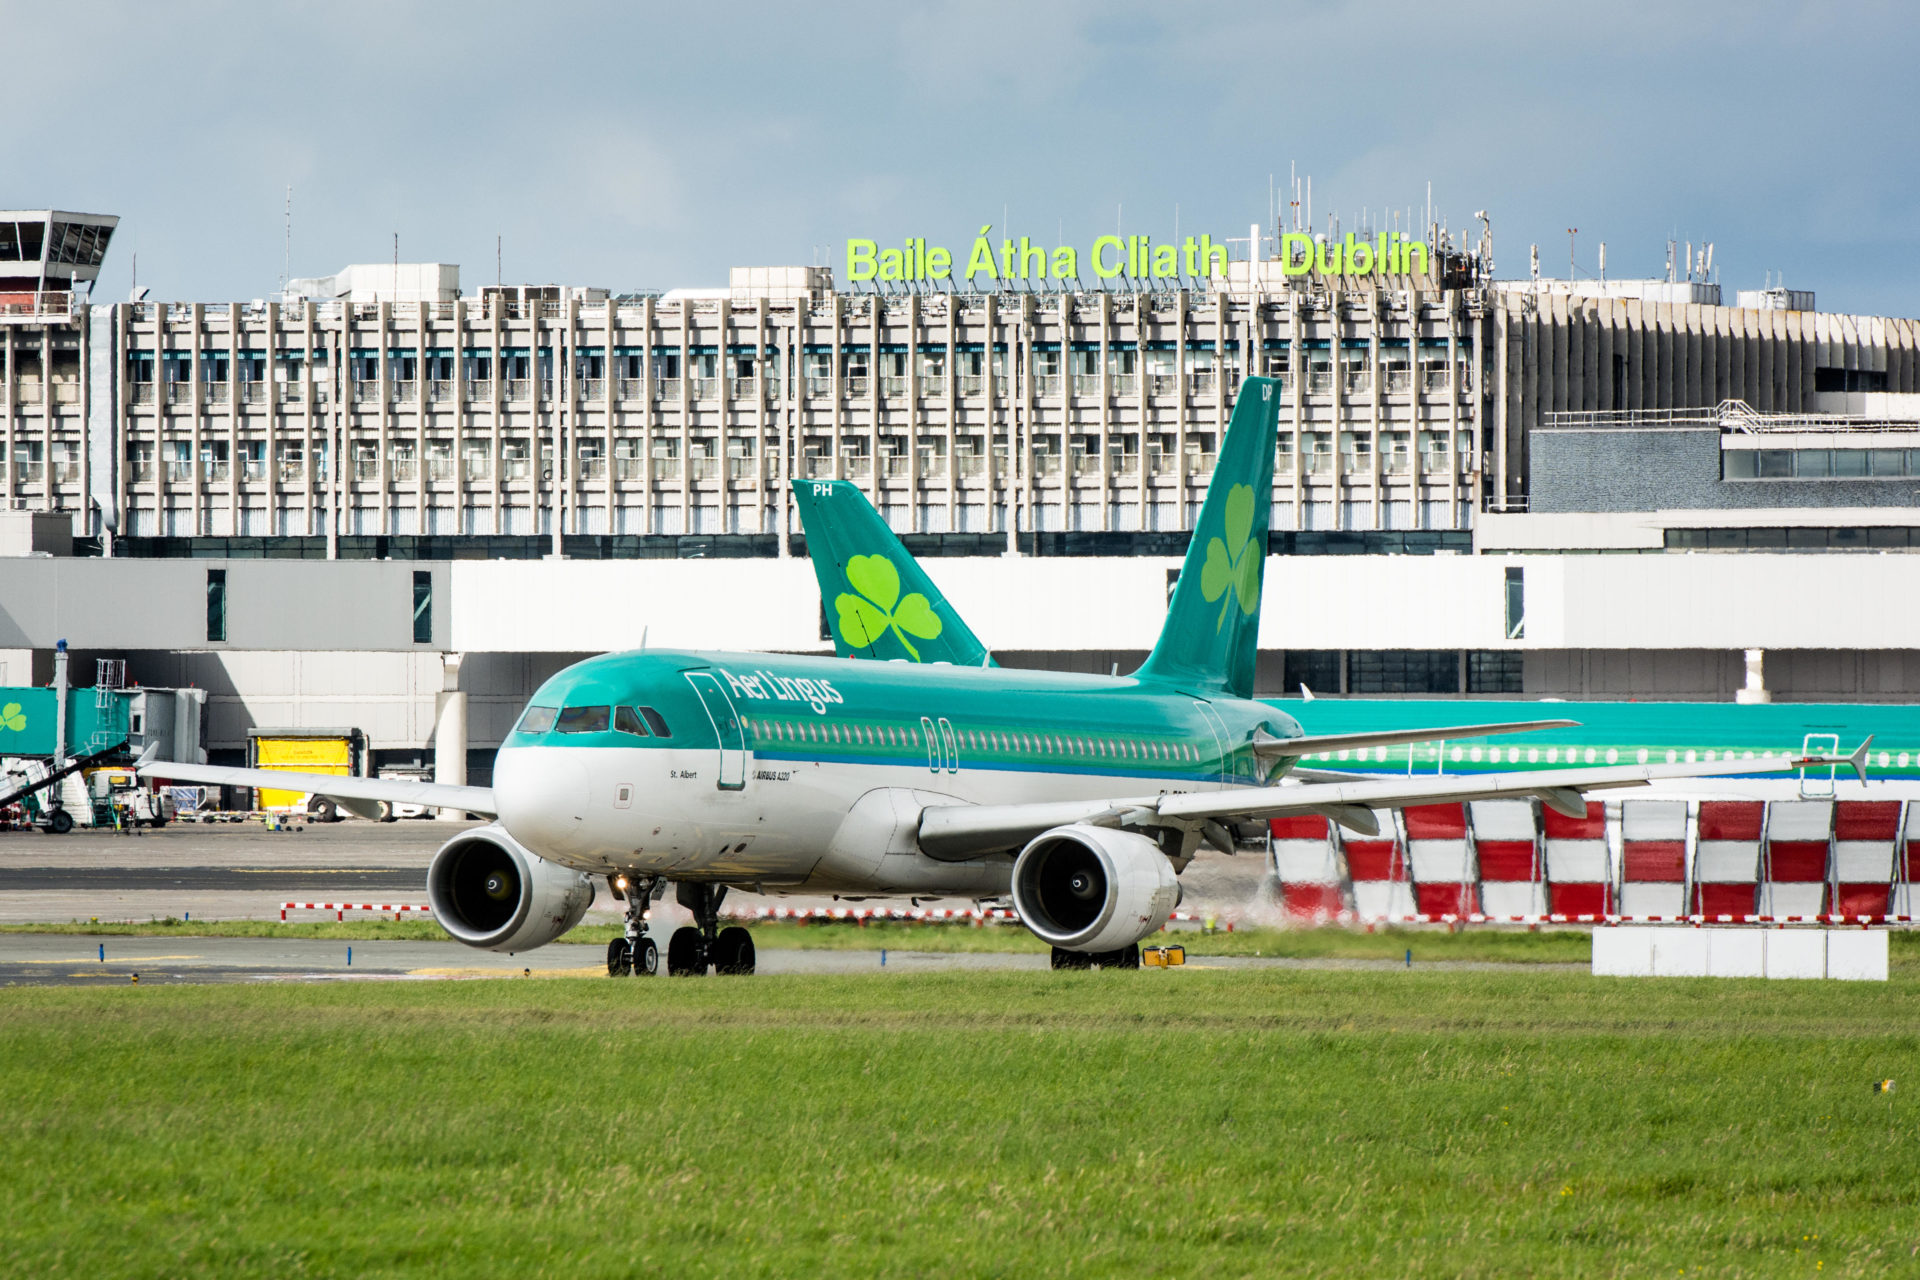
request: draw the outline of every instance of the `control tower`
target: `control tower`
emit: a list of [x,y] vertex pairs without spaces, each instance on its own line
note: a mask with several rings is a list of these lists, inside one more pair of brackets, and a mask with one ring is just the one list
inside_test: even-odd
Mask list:
[[111,237],[118,224],[117,216],[46,210],[0,210],[0,323],[66,320],[77,314],[76,293],[84,297],[97,277]]

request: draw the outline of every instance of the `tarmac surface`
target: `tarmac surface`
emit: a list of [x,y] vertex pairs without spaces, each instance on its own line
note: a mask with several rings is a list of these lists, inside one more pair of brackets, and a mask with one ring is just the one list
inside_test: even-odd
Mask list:
[[[143,921],[168,917],[214,920],[278,919],[284,901],[425,904],[426,867],[442,844],[478,823],[412,819],[383,824],[352,820],[275,831],[257,821],[233,824],[180,823],[123,833],[78,829],[62,837],[32,832],[0,832],[0,924],[99,920]],[[1183,912],[1231,914],[1252,923],[1259,915],[1267,862],[1256,852],[1231,858],[1209,851],[1196,858],[1182,878]],[[761,896],[735,891],[727,896],[727,908],[847,906],[828,896]],[[653,907],[654,931],[663,935],[687,919],[670,895]],[[586,919],[603,922],[620,919],[622,907],[605,891],[598,893]],[[967,908],[966,899],[920,900],[941,907]],[[869,906],[908,906],[905,900],[876,899]],[[289,919],[323,917],[289,912]]]

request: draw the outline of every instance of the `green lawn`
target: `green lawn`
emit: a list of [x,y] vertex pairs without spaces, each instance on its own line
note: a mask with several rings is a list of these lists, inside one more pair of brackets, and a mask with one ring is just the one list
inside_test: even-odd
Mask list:
[[1885,1275],[1920,1271],[1920,1125],[1904,1092],[1893,1115],[1868,1082],[1890,1075],[1920,1093],[1920,985],[1597,979],[1564,970],[1437,972],[1375,971],[996,973],[639,981],[581,980],[8,990],[0,998],[1,1275],[913,1276],[1630,1275]]

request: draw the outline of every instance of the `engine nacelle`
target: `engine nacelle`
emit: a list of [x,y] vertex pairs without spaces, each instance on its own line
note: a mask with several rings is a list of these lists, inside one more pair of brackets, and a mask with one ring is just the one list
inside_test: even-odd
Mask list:
[[1114,951],[1131,945],[1163,927],[1182,895],[1171,863],[1154,842],[1141,834],[1073,823],[1050,830],[1032,840],[1017,858],[1012,871],[1011,896],[1023,923],[1040,938],[1062,949],[1088,953]]
[[592,878],[539,858],[520,845],[498,823],[462,833],[438,850],[428,870],[428,899],[437,921],[454,938],[470,946],[513,953],[545,945],[577,925],[595,897]]

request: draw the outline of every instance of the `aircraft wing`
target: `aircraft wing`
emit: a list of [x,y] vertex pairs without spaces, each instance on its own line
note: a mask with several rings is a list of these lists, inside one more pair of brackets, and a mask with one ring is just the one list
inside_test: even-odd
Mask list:
[[1263,760],[1429,741],[1453,740],[1557,728],[1577,727],[1580,722],[1564,719],[1466,725],[1279,738],[1263,731],[1256,733],[1253,744],[1256,755]]
[[[1464,775],[1418,775],[1281,783],[1270,786],[1082,801],[990,806],[947,805],[926,807],[920,816],[919,843],[934,858],[953,859],[1013,848],[1056,826],[1077,822],[1113,827],[1198,829],[1221,844],[1224,824],[1301,813],[1319,814],[1366,835],[1378,834],[1372,810],[1501,798],[1536,798],[1569,816],[1584,816],[1586,791],[1639,787],[1674,779],[1706,778],[1790,769],[1805,764],[1831,764],[1835,760],[1782,756],[1691,764],[1630,764]],[[1840,763],[1851,765],[1862,776],[1870,739]]]
[[154,761],[137,768],[140,777],[181,782],[285,790],[323,795],[362,817],[375,817],[377,803],[412,804],[498,816],[490,788],[459,786],[402,779],[384,779]]

